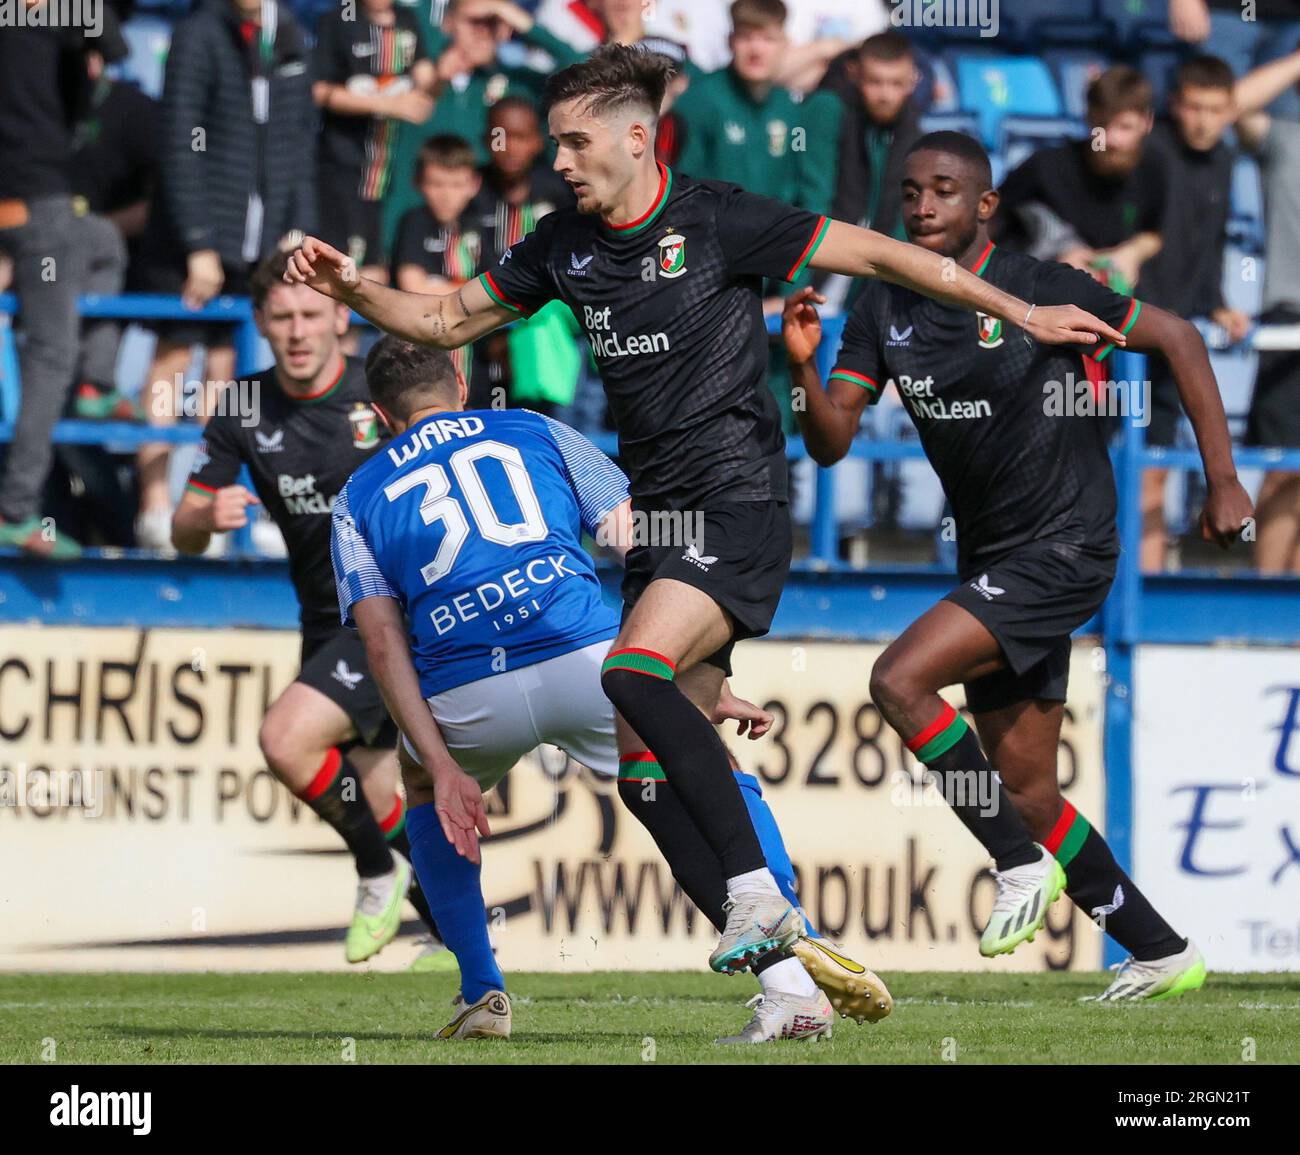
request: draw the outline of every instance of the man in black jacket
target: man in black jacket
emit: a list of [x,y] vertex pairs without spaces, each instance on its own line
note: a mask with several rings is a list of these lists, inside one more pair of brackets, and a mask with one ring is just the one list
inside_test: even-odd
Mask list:
[[[832,218],[856,223],[898,239],[904,239],[900,191],[903,158],[920,134],[919,112],[912,100],[919,78],[911,45],[901,33],[891,30],[869,37],[857,48],[833,63],[821,87],[834,91],[847,106],[840,130],[837,183],[831,210]],[[861,282],[848,284],[846,279],[831,278],[824,291],[834,300],[837,286],[847,292],[846,308],[861,290]]]
[[[79,546],[40,514],[39,499],[52,462],[51,431],[63,408],[76,367],[79,346],[77,296],[83,289],[84,264],[75,239],[71,176],[73,124],[87,101],[86,55],[94,50],[113,60],[126,53],[112,11],[102,9],[103,25],[61,25],[53,9],[47,18],[33,11],[25,21],[0,29],[0,247],[13,261],[15,289],[21,300],[25,339],[21,360],[22,395],[15,432],[0,480],[0,542],[42,556],[73,556]],[[38,0],[29,7],[36,10],[46,0]]]
[[[175,28],[168,57],[162,103],[161,180],[141,254],[138,284],[143,291],[179,294],[189,307],[200,308],[219,293],[246,294],[251,269],[290,232],[315,226],[314,153],[316,122],[305,37],[290,9],[271,0],[209,0]],[[209,382],[232,378],[234,369],[229,328],[169,324],[162,327],[145,398],[154,422],[169,422],[177,415],[173,383],[185,373],[190,345],[200,340],[210,346],[206,372]],[[140,452],[141,514],[136,531],[142,545],[164,547],[169,543],[171,511],[166,478],[167,446],[147,446]]]

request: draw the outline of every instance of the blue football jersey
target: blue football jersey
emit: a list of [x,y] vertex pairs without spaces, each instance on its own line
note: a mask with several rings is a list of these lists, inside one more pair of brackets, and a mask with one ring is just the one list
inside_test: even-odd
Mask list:
[[583,529],[594,534],[602,519],[628,497],[627,478],[602,452],[570,427],[528,410],[476,410],[429,416],[394,440],[355,471],[335,500],[332,516],[332,555],[343,624],[353,625],[351,605],[369,595],[397,598],[409,621],[412,655],[425,697],[504,671],[537,663],[616,635],[619,614],[603,602],[593,560],[580,543]]

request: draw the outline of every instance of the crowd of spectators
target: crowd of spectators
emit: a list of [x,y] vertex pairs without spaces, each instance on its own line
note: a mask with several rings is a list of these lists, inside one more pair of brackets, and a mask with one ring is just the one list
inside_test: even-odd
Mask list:
[[[908,29],[885,0],[424,0],[346,0],[313,9],[269,0],[197,0],[172,28],[162,87],[155,99],[121,76],[129,51],[118,8],[106,7],[95,34],[38,20],[0,30],[0,285],[20,298],[21,397],[0,481],[0,543],[47,554],[73,552],[78,535],[102,544],[166,547],[176,480],[167,444],[146,445],[130,460],[90,447],[51,447],[51,429],[59,416],[165,424],[187,418],[179,391],[200,349],[206,410],[236,367],[230,325],[204,320],[151,320],[153,360],[139,382],[119,381],[119,321],[78,316],[79,294],[160,293],[196,310],[220,295],[243,295],[257,261],[311,231],[352,255],[366,274],[416,292],[442,292],[477,275],[572,195],[552,171],[539,98],[547,76],[604,42],[638,43],[678,63],[656,145],[661,160],[695,177],[714,178],[901,237],[900,164],[921,132],[936,83]],[[1086,120],[1080,138],[1046,141],[1001,176],[997,242],[1081,267],[1123,291],[1219,326],[1230,344],[1245,339],[1255,323],[1300,324],[1300,0],[1259,0],[1249,21],[1235,0],[1170,0],[1160,7],[1178,55],[1167,93],[1158,96],[1153,77],[1127,63],[1101,64],[1086,81]],[[457,354],[471,381],[471,405],[523,404],[559,415],[590,433],[605,428],[598,378],[570,314],[559,303]],[[1229,304],[1224,263],[1235,160],[1241,151],[1257,159],[1266,196],[1265,275],[1258,317]],[[1258,445],[1300,447],[1300,351],[1263,352],[1244,441]],[[1300,572],[1300,473],[1274,473],[1260,490],[1257,565],[1271,572]],[[1144,477],[1144,568],[1166,564],[1165,470]],[[1167,367],[1152,362],[1150,444],[1176,444],[1181,412]],[[845,278],[823,278],[830,310],[847,308],[857,287]],[[788,286],[771,285],[767,309],[777,311]],[[48,511],[79,532],[50,533]],[[55,0],[27,0],[29,13]]]

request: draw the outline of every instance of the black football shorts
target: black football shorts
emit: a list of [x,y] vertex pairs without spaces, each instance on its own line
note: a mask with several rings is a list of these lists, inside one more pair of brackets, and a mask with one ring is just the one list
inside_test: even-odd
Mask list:
[[395,747],[397,731],[389,716],[378,686],[368,667],[364,646],[358,632],[340,626],[305,630],[302,636],[301,667],[296,680],[319,691],[336,704],[348,715],[359,735],[361,745]]
[[[680,524],[692,532],[693,540],[652,541],[634,546],[628,553],[622,589],[624,619],[652,580],[667,578],[677,580],[701,590],[733,616],[735,628],[731,641],[704,660],[730,674],[730,654],[736,642],[768,633],[789,573],[792,551],[792,528],[789,503],[775,500],[727,504],[696,512],[685,511]],[[640,512],[653,535],[655,521],[633,500],[634,514]]]
[[1024,700],[1064,701],[1067,695],[1071,634],[1094,616],[1104,602],[1114,578],[1117,555],[1057,541],[1040,541],[1024,547],[995,562],[972,571],[945,599],[967,610],[993,634],[1007,659],[1008,668],[965,685],[968,707],[975,713],[997,710]]

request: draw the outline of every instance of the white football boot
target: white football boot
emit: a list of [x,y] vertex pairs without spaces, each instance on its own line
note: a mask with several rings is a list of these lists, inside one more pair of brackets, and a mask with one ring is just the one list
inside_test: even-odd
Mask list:
[[775,991],[754,996],[745,1006],[755,1008],[753,1018],[737,1035],[717,1039],[716,1043],[725,1045],[766,1043],[781,1040],[800,1040],[815,1041],[821,1038],[831,1038],[835,1013],[825,995],[820,991],[810,996]]
[[453,1002],[453,1007],[466,1007],[453,1020],[437,1032],[436,1038],[445,1040],[479,1038],[509,1038],[512,1030],[512,1011],[508,995],[501,991],[489,991],[471,1006],[465,1006],[463,997],[458,994]]
[[1011,952],[1025,940],[1032,941],[1045,922],[1048,909],[1064,890],[1067,881],[1065,872],[1057,861],[1045,848],[1038,846],[1042,856],[1038,861],[1001,872],[992,871],[998,887],[993,910],[980,942],[980,955],[991,957]]
[[1177,954],[1160,959],[1142,962],[1130,957],[1113,968],[1118,972],[1109,987],[1100,996],[1089,996],[1079,1001],[1114,1002],[1150,999],[1156,1001],[1201,988],[1206,980],[1206,966],[1201,953],[1189,938],[1185,949]]
[[763,893],[736,898],[729,895],[723,909],[728,916],[721,939],[709,960],[710,968],[720,973],[739,973],[767,952],[792,945],[805,929],[803,917],[780,893]]

